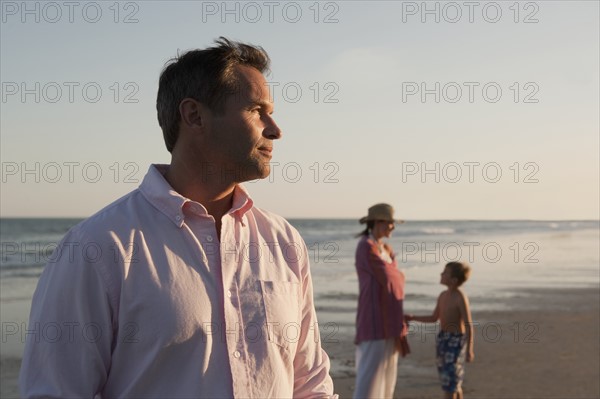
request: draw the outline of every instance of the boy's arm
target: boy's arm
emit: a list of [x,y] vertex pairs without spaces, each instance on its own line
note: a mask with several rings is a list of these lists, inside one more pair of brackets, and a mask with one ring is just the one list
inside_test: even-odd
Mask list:
[[434,323],[438,321],[439,320],[440,306],[440,302],[442,295],[441,293],[438,298],[436,306],[432,314],[428,316],[417,316],[409,314],[408,313],[405,317],[406,321],[415,321],[427,323]]
[[465,322],[466,332],[467,345],[466,358],[467,362],[471,362],[474,360],[473,339],[473,325],[472,318],[470,310],[469,301],[467,296],[464,292],[460,291],[461,295],[461,299],[459,307],[461,318]]

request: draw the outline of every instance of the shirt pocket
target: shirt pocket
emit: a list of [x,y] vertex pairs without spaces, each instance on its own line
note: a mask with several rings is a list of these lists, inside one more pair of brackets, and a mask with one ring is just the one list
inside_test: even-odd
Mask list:
[[260,282],[267,325],[268,340],[286,349],[297,343],[300,337],[301,330],[300,303],[300,288],[299,283],[286,281],[267,281],[261,280]]

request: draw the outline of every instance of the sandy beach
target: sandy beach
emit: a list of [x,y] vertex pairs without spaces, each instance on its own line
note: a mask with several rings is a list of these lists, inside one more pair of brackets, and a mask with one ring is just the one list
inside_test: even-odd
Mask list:
[[[600,300],[598,289],[549,290],[526,290],[520,296],[510,299],[510,305],[515,311],[476,312],[477,304],[472,304],[474,321],[477,325],[475,332],[475,362],[467,365],[464,388],[466,398],[546,399],[590,399],[600,397],[600,384],[597,378],[600,372],[599,314]],[[441,398],[441,393],[438,383],[433,357],[435,332],[430,324],[427,329],[416,326],[411,327],[410,341],[412,353],[399,362],[396,398]],[[354,347],[351,336],[339,333],[323,344],[332,359],[332,374],[337,392],[341,398],[351,398],[354,384]],[[3,355],[1,362],[0,398],[18,398],[17,379],[21,359]]]
[[[600,386],[598,378],[600,370],[599,317],[599,289],[570,289],[566,290],[531,290],[523,292],[523,296],[511,299],[511,308],[524,310],[489,312],[473,312],[474,323],[479,323],[475,330],[475,362],[467,365],[463,388],[466,398],[549,399],[600,398]],[[428,329],[412,327],[409,339],[412,353],[406,358],[400,360],[394,398],[441,398],[442,394],[439,386],[434,360],[434,333],[429,324]],[[351,337],[339,337],[340,342],[323,344],[335,363],[348,366],[344,372],[332,368],[336,391],[343,398],[351,398],[354,384],[354,374],[348,371],[354,364],[354,348]],[[471,304],[476,310],[477,304]]]

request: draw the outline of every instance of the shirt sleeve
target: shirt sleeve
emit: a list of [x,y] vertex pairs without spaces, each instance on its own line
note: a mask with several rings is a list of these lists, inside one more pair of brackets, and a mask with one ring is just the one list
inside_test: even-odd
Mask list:
[[301,328],[297,351],[294,360],[294,398],[326,398],[337,399],[338,395],[333,395],[333,382],[329,374],[330,366],[330,361],[328,356],[321,346],[320,337],[313,297],[312,278],[311,280],[308,252],[302,240],[302,259],[305,261],[301,263],[302,291],[302,317]]
[[102,263],[109,254],[103,253],[100,245],[91,240],[82,239],[82,232],[75,227],[65,236],[52,255],[41,276],[33,297],[29,323],[27,327],[25,347],[19,381],[21,398],[38,398],[93,397],[100,392],[106,381],[110,364],[113,329],[111,304]]

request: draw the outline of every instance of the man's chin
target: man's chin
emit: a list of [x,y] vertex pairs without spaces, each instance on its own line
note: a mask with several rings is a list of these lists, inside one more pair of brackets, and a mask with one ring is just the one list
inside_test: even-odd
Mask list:
[[256,175],[255,179],[263,179],[267,178],[270,174],[271,170],[270,163],[270,161],[260,160],[255,166]]
[[268,177],[269,177],[271,171],[269,166],[268,165],[263,167],[258,170],[258,177],[257,175],[256,179],[264,179]]
[[246,173],[242,173],[239,180],[240,183],[251,181],[261,180],[267,178],[270,174],[271,170],[269,165],[260,165],[259,167],[246,169]]

